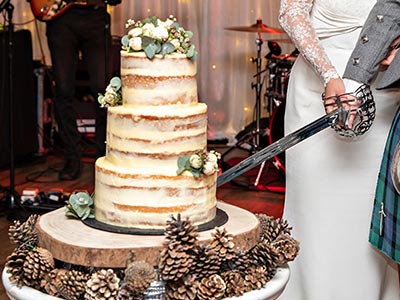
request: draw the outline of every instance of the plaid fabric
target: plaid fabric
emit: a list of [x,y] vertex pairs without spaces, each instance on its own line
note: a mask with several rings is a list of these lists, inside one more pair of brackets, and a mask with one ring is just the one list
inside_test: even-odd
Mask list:
[[[390,132],[389,133],[382,161],[376,189],[375,199],[371,223],[369,242],[375,247],[399,264],[400,262],[400,197],[393,185],[391,174],[391,163],[395,148],[400,139],[400,108],[399,108],[393,120]],[[383,216],[382,209],[383,207],[383,211],[385,216]]]

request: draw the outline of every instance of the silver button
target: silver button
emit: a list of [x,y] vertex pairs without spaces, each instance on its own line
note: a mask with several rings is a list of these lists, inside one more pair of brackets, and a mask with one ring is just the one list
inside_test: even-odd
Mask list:
[[353,58],[353,65],[359,65],[360,61],[360,58],[356,57],[358,58],[354,57],[356,58]]
[[382,15],[378,15],[376,16],[376,20],[378,23],[382,23],[384,20],[384,16]]
[[361,38],[362,43],[364,44],[368,42],[369,40],[368,36],[367,35],[363,35]]

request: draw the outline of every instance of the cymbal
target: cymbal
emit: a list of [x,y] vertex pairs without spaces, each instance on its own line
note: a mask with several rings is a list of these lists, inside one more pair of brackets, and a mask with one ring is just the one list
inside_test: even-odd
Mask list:
[[276,34],[280,34],[285,33],[285,31],[279,28],[275,28],[269,27],[263,23],[261,19],[257,19],[256,23],[250,26],[239,26],[229,27],[225,27],[226,30],[238,31],[249,32],[265,33]]

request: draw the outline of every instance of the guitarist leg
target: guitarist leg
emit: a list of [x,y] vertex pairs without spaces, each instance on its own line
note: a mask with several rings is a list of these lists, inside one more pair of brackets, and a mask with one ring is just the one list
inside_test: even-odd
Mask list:
[[[83,29],[84,33],[87,38],[82,44],[82,51],[90,77],[90,85],[93,95],[96,100],[99,93],[104,93],[106,87],[110,79],[110,73],[109,68],[110,62],[109,49],[111,48],[110,21],[110,17],[104,7],[99,7],[88,13],[87,18],[91,20],[91,26]],[[107,110],[98,106],[96,112],[96,157],[105,156],[106,125]]]
[[55,86],[54,87],[55,96],[54,101],[54,112],[58,127],[59,133],[63,146],[65,161],[65,165],[63,169],[59,174],[59,180],[72,180],[78,178],[80,173],[80,162],[81,154],[80,135],[77,129],[76,122],[76,112],[73,105],[75,90],[75,81],[76,65],[78,58],[79,43],[73,28],[69,26],[71,20],[68,14],[48,23],[47,24],[47,37],[52,60],[52,69]]

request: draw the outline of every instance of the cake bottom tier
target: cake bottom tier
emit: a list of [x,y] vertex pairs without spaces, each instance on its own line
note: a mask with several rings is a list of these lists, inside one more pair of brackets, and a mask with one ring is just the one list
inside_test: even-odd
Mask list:
[[214,219],[216,215],[216,176],[203,176],[196,178],[190,173],[185,173],[181,175],[176,175],[176,170],[157,168],[124,168],[115,166],[105,156],[96,161],[95,200],[95,213],[97,221],[116,226],[142,228],[165,228],[167,222],[172,216],[177,217],[179,213],[182,219],[189,218],[193,224],[197,225],[208,222]]

